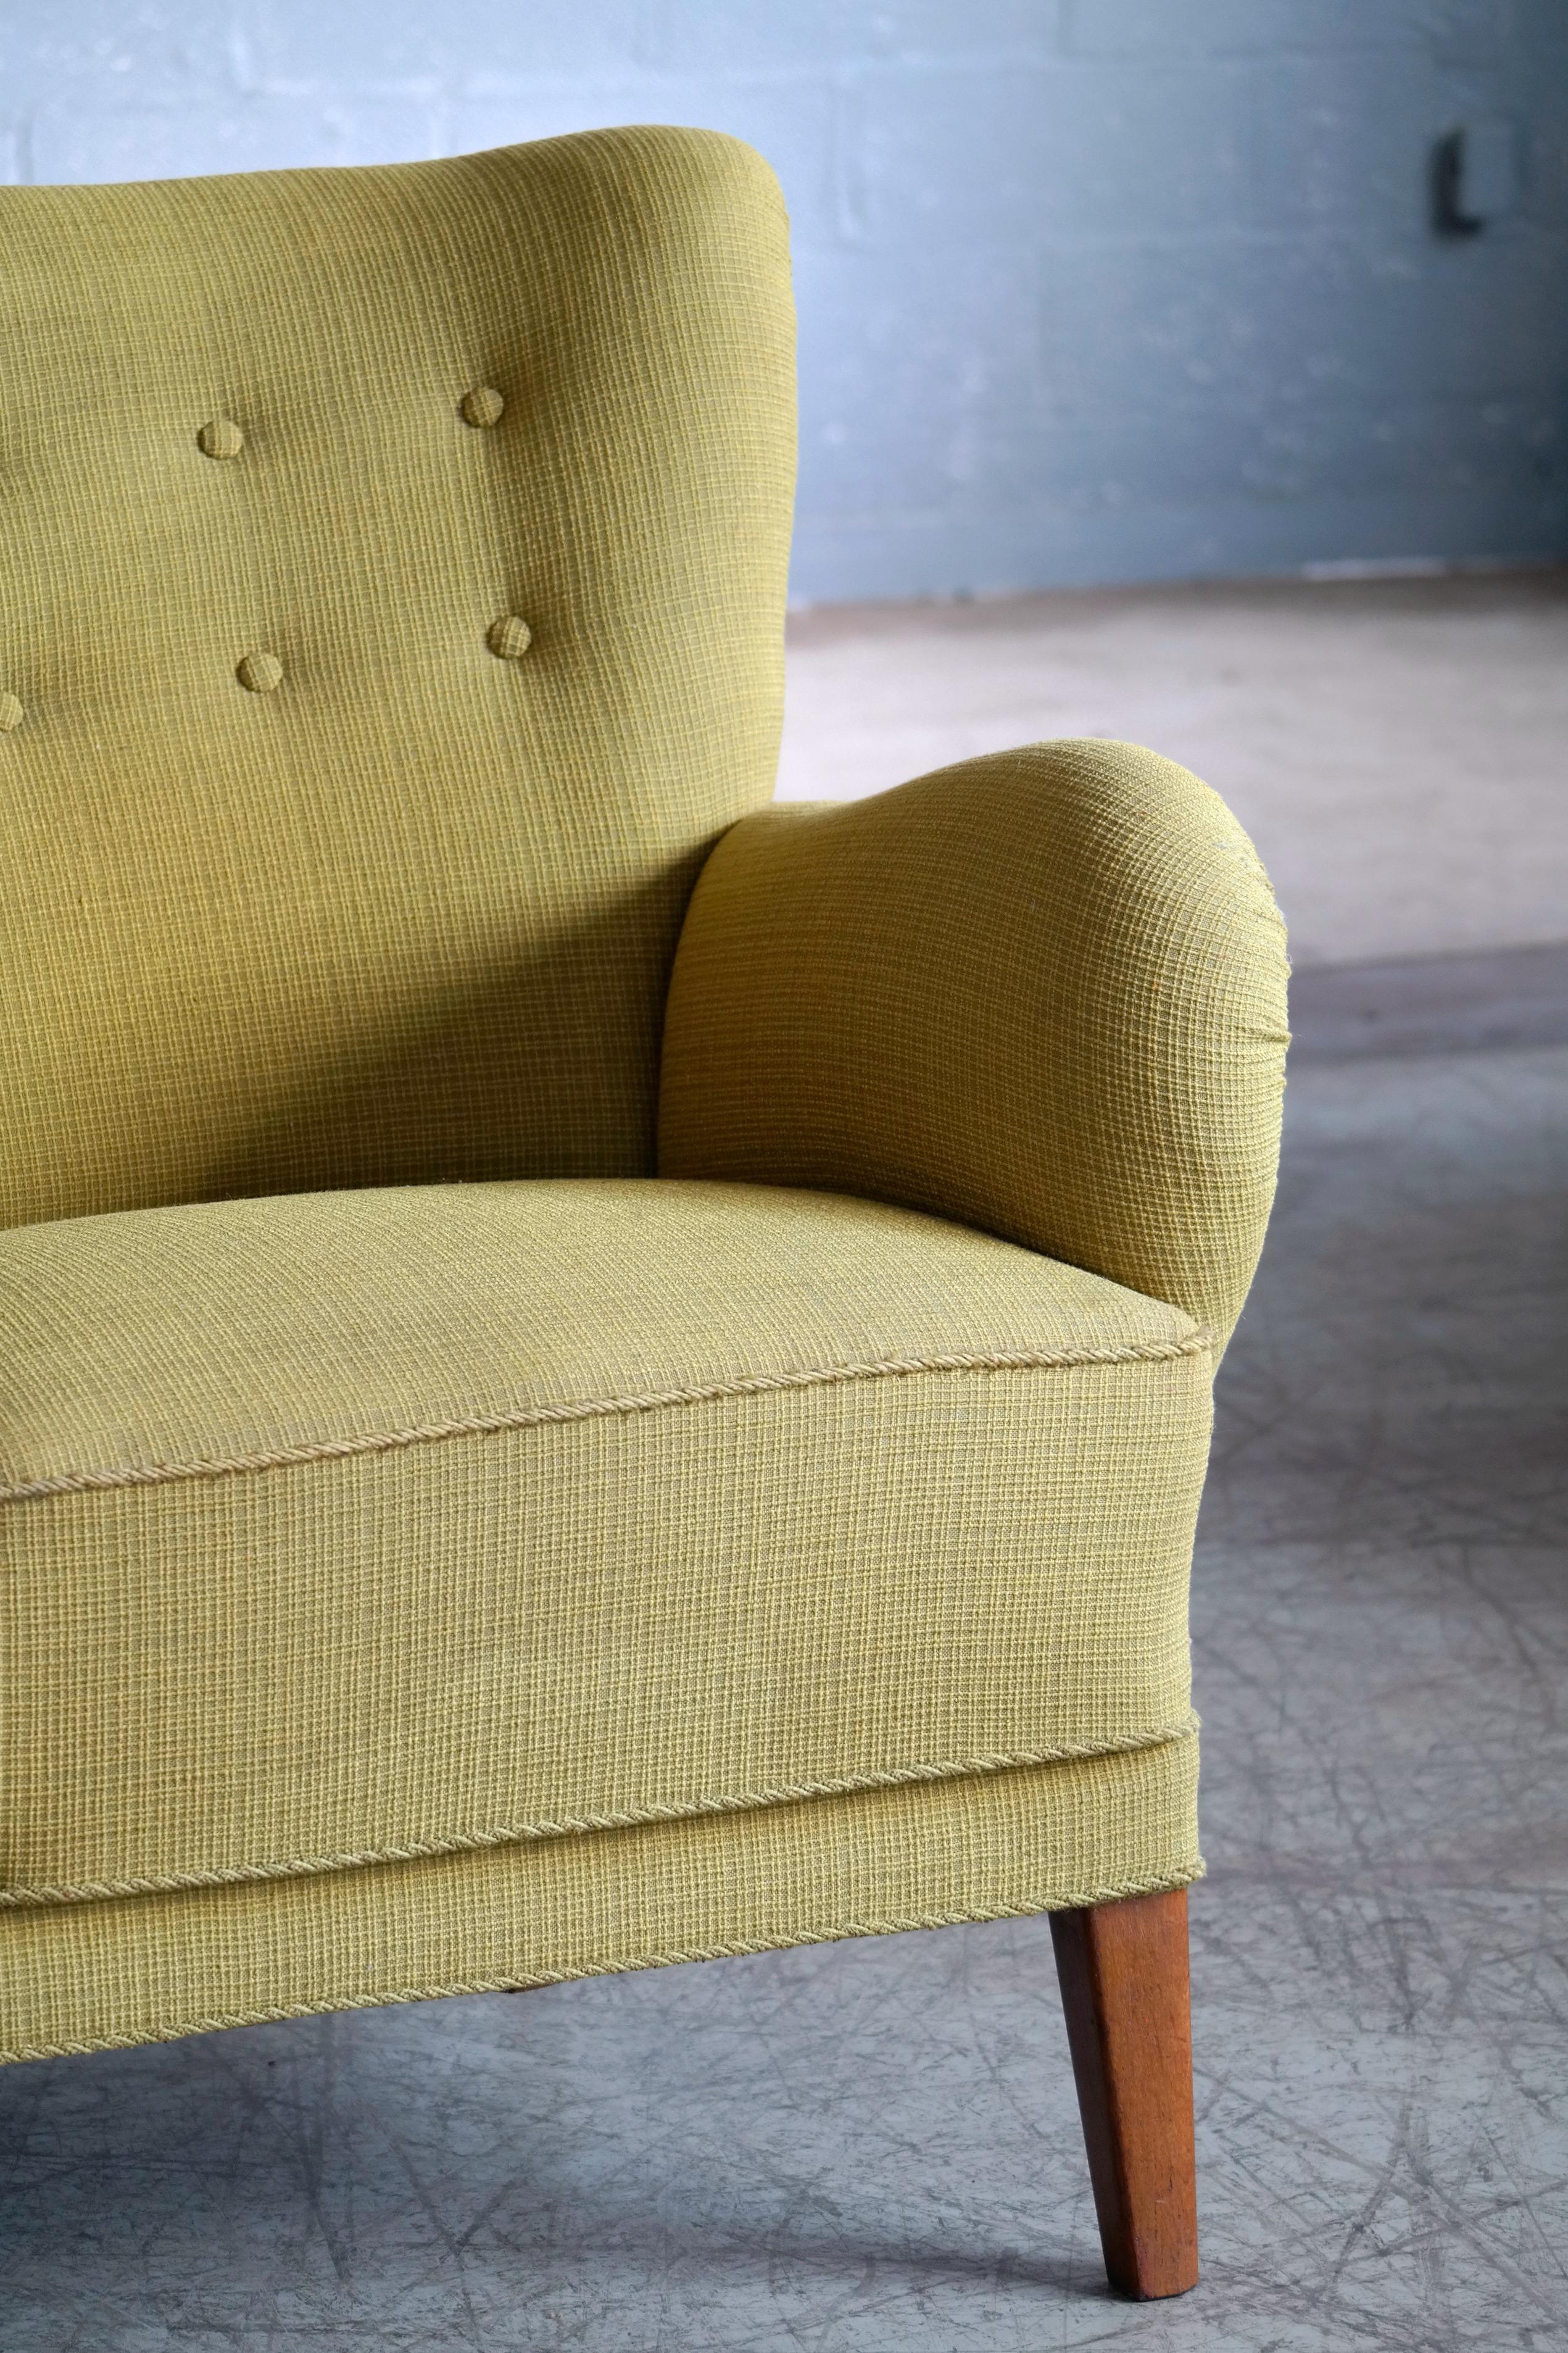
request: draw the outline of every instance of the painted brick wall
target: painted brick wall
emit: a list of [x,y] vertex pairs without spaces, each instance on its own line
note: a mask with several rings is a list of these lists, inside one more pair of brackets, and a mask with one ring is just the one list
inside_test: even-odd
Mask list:
[[[641,119],[712,124],[752,141],[779,169],[794,216],[802,325],[803,446],[795,586],[802,597],[845,598],[1280,569],[1339,559],[1568,555],[1568,0],[240,0],[234,6],[20,0],[0,19],[0,165],[19,180],[98,179],[412,157]],[[1468,239],[1434,233],[1428,187],[1433,142],[1458,122],[1511,124],[1521,187],[1512,216]]]

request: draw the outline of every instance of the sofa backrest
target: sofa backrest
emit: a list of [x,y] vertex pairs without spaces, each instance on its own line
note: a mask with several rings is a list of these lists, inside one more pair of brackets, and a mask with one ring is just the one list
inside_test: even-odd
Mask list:
[[676,934],[701,859],[723,828],[771,793],[782,700],[782,624],[794,453],[792,330],[783,201],[760,158],[715,134],[643,128],[597,132],[448,161],[112,187],[0,190],[0,1225],[159,1203],[379,1183],[651,1170],[659,1020]]

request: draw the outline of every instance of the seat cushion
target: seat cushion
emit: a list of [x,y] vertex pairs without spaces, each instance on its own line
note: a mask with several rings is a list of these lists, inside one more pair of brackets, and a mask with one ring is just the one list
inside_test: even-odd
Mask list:
[[1185,1580],[1209,1425],[1206,1338],[1177,1310],[972,1229],[864,1200],[778,1188],[652,1180],[559,1180],[339,1192],[127,1212],[0,1233],[0,1523],[6,1561],[0,1759],[0,1901],[25,1905],[328,1870],[1143,1746],[1189,1734]]

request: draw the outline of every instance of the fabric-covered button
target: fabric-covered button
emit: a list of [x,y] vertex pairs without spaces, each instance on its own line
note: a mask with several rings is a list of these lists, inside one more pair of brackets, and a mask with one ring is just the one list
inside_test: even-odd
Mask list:
[[273,691],[279,684],[283,676],[283,665],[274,652],[258,649],[247,654],[238,664],[237,673],[239,682],[249,691],[260,693]]
[[240,427],[229,417],[218,417],[203,425],[197,436],[199,447],[205,455],[214,459],[233,459],[240,454],[244,447],[244,436]]
[[492,653],[502,659],[518,659],[526,652],[531,642],[532,633],[527,622],[519,616],[508,615],[494,620],[487,634],[487,641]]
[[12,732],[21,723],[24,716],[24,707],[18,698],[11,691],[2,691],[0,695],[0,731]]
[[487,427],[494,426],[503,414],[505,404],[502,395],[492,386],[479,385],[465,394],[459,405],[459,413],[466,423],[474,427]]

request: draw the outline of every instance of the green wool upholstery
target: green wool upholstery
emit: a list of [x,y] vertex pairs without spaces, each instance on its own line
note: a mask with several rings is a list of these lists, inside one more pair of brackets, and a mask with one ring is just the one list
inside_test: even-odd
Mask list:
[[8,524],[0,566],[0,2058],[87,2051],[228,2024],[1178,1889],[1199,1873],[1185,1586],[1208,1442],[1211,1374],[1260,1249],[1275,1170],[1284,1036],[1284,942],[1257,859],[1211,793],[1151,753],[1101,744],[1032,746],[839,808],[773,808],[794,435],[792,315],[783,205],[760,159],[717,135],[638,128],[437,163],[116,188],[3,190]]

